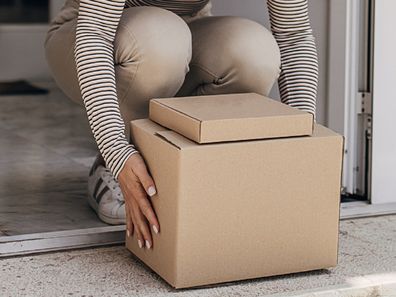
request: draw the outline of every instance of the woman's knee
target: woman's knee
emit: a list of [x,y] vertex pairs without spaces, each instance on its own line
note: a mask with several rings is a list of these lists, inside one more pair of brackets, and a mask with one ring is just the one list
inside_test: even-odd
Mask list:
[[173,13],[164,9],[156,7],[133,7],[125,10],[120,21],[117,31],[114,43],[114,55],[118,85],[123,98],[119,98],[120,101],[132,94],[133,98],[149,99],[156,96],[173,96],[183,82],[185,75],[189,70],[188,66],[191,59],[191,33],[187,25],[180,17]]
[[225,21],[224,27],[235,28],[230,34],[229,42],[224,45],[225,49],[224,54],[229,56],[228,59],[233,64],[232,68],[236,69],[239,74],[236,83],[243,89],[260,93],[264,95],[268,95],[273,85],[278,78],[280,73],[280,52],[276,41],[271,32],[266,28],[260,24],[251,20],[238,17],[232,17]]
[[[220,56],[216,61],[210,61],[208,65],[217,65],[218,70],[212,69],[220,78],[219,82],[231,86],[232,84],[233,91],[245,92],[256,92],[267,96],[280,73],[280,52],[276,41],[270,31],[260,24],[254,21],[244,18],[232,16],[221,17],[213,18],[213,26],[218,27],[214,30],[216,38],[213,37],[206,46],[212,47],[213,52],[212,56]],[[207,64],[207,57],[199,57]],[[208,60],[214,60],[211,56]],[[207,54],[211,55],[208,51]]]

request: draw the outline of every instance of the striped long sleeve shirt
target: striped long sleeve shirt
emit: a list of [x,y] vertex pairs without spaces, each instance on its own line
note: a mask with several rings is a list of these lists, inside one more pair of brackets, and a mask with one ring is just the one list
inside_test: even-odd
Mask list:
[[[148,5],[163,7],[181,15],[203,8],[210,0],[93,0],[80,0],[78,14],[74,54],[76,62],[77,72],[81,93],[87,113],[89,123],[99,149],[108,167],[117,179],[119,174],[128,158],[137,151],[133,144],[129,143],[124,132],[124,125],[119,108],[116,89],[113,43],[118,25],[124,8],[133,6]],[[281,73],[278,79],[281,101],[287,104],[309,112],[315,116],[318,75],[318,66],[315,40],[313,36],[308,13],[308,0],[267,0],[271,25],[271,30],[279,46],[281,54]]]

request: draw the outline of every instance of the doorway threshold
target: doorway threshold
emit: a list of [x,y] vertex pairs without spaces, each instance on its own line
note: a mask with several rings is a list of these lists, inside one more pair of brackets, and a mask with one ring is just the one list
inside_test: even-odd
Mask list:
[[22,235],[2,236],[0,238],[0,257],[6,257],[33,254],[52,251],[56,251],[108,245],[123,244],[125,241],[125,225],[119,225],[115,226],[97,227],[94,228],[78,229],[63,231],[58,231],[39,233],[26,234]]
[[341,203],[340,218],[342,220],[347,219],[360,218],[376,216],[396,214],[396,203],[371,204],[367,201],[358,201],[354,202],[349,202]]

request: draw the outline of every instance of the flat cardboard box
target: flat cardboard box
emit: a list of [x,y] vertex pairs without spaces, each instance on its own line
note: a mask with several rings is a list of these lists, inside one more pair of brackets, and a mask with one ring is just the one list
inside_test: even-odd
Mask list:
[[149,118],[155,122],[199,143],[208,143],[226,141],[231,141],[307,135],[311,135],[313,130],[313,115],[309,113],[255,93],[242,93],[238,94],[230,94],[186,97],[164,98],[150,100],[149,109]]
[[340,195],[344,137],[316,123],[312,136],[216,143],[200,145],[147,119],[131,121],[132,140],[143,156],[155,181],[158,194],[150,198],[160,224],[160,234],[153,233],[153,249],[139,248],[135,235],[126,239],[126,247],[174,288],[182,288],[327,268],[337,265]]

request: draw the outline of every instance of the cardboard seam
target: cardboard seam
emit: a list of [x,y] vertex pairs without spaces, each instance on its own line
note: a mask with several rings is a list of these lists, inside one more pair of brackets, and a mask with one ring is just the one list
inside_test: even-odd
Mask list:
[[312,118],[311,123],[312,121],[312,126],[311,135],[312,135],[314,131],[314,127],[315,123],[314,116],[315,115],[311,114],[312,117],[310,118]]
[[[340,184],[339,182],[340,188],[340,200],[341,198],[341,191],[343,175],[344,158],[345,144],[345,137],[344,135],[340,135],[342,136],[342,141],[341,160],[341,165]],[[340,240],[339,236],[340,232],[340,225],[341,207],[341,201],[339,201],[339,212],[338,216],[337,241],[337,250],[336,261],[336,265],[338,265],[339,261],[339,252]]]
[[170,140],[163,135],[157,132],[156,132],[153,134],[162,140],[168,143],[179,150],[181,150],[181,147]]
[[[280,136],[268,138],[245,139],[239,140],[233,140],[219,141],[213,142],[199,143],[199,146],[205,147],[206,146],[212,146],[228,144],[233,144],[255,142],[267,141],[271,142],[276,141],[284,141],[295,140],[304,139],[308,137],[312,137],[312,135],[302,134],[301,135],[287,136]],[[338,135],[329,135],[325,137],[338,137]],[[182,149],[191,149],[187,147]],[[181,136],[185,138],[187,137],[183,136]],[[317,137],[320,138],[322,137]]]
[[[173,266],[174,264],[174,280],[175,282],[174,287],[177,288],[177,285],[179,281],[178,276],[178,267],[179,269],[178,261],[179,257],[176,256],[179,254],[180,239],[179,238],[179,230],[180,226],[178,224],[176,225],[177,231],[175,237],[174,261]],[[176,196],[177,197],[181,197],[181,191],[183,183],[181,171],[181,165],[182,163],[181,158],[182,158],[180,153],[177,158],[177,175],[176,177],[178,182],[177,185],[178,192]],[[179,216],[181,205],[180,200],[178,204],[177,202],[176,215],[176,222],[179,222]]]
[[198,134],[199,140],[198,138],[200,144],[202,141],[202,137],[203,139],[202,134],[202,128],[203,122],[201,121],[199,121],[199,136]]
[[[287,136],[280,136],[268,138],[253,139],[233,140],[222,141],[203,143],[198,143],[199,146],[205,147],[228,144],[234,144],[250,142],[254,143],[255,142],[267,141],[271,142],[276,141],[287,141],[294,140],[296,141],[303,140],[308,137],[312,137],[312,135],[302,134],[301,135]],[[158,137],[164,141],[170,144],[174,147],[179,150],[185,150],[194,149],[194,147],[182,147],[175,143],[159,132],[155,132],[154,135]],[[333,135],[326,135],[326,137],[339,137],[338,133]],[[182,135],[180,136],[193,142],[195,142]],[[316,138],[322,138],[321,136]],[[175,132],[173,130],[169,130]]]

